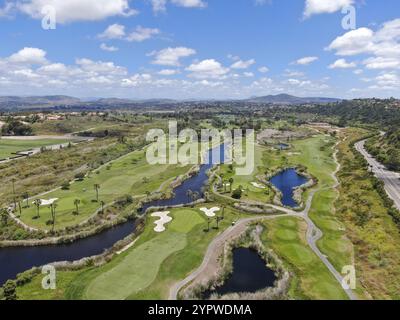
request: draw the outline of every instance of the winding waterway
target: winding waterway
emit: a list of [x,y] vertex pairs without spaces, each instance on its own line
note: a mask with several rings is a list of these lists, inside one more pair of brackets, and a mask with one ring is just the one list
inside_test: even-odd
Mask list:
[[[107,249],[111,248],[115,243],[123,239],[134,232],[136,226],[134,222],[130,221],[84,239],[77,240],[68,244],[25,247],[14,247],[0,248],[0,286],[4,284],[7,280],[16,278],[17,274],[30,269],[33,267],[61,261],[73,261],[103,253]],[[225,153],[225,146],[221,145],[209,151],[207,156],[209,161],[201,166],[198,174],[188,179],[174,190],[174,198],[150,202],[144,205],[143,212],[148,208],[154,206],[170,206],[189,203],[192,201],[187,195],[187,191],[191,190],[203,195],[203,187],[208,180],[207,171],[212,168],[215,164],[223,162]],[[215,159],[217,156],[219,152],[219,159]]]

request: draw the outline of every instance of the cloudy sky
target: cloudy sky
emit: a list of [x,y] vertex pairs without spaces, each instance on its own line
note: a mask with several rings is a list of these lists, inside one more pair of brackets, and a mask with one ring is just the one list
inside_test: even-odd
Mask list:
[[[81,97],[177,98],[245,98],[250,96],[286,93],[302,96],[325,96],[345,98],[362,97],[400,97],[400,0],[89,0],[0,0],[0,95],[21,95],[66,94]],[[352,5],[356,19],[353,26],[349,18],[353,12]],[[48,29],[52,21],[55,16],[55,29]]]

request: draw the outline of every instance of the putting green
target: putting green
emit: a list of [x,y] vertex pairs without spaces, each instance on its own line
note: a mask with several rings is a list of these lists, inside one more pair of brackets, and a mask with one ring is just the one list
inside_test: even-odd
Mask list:
[[205,221],[196,210],[184,209],[172,211],[171,215],[173,219],[169,225],[166,225],[166,230],[162,233],[157,233],[152,230],[153,222],[159,218],[154,217],[150,219],[147,229],[143,237],[150,239],[133,248],[120,263],[110,270],[101,274],[93,280],[88,286],[85,292],[85,299],[104,300],[110,299],[117,300],[122,300],[148,287],[156,278],[161,265],[168,257],[174,253],[182,250],[188,245],[187,234],[197,225]]

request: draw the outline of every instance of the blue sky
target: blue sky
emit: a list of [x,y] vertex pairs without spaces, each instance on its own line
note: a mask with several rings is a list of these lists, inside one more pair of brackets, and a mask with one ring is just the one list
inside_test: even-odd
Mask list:
[[[0,95],[65,94],[84,97],[173,98],[245,98],[249,96],[288,93],[300,96],[363,97],[400,97],[400,2],[395,0],[154,0],[21,0],[17,1],[0,1]],[[356,18],[354,29],[344,29],[342,7],[353,6]],[[56,29],[42,29],[43,8],[55,13]]]

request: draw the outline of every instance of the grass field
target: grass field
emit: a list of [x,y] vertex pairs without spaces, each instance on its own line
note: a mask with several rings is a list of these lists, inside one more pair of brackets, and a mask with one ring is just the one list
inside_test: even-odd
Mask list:
[[[204,232],[207,227],[207,221],[204,214],[197,208],[181,208],[172,210],[170,215],[173,219],[166,227],[166,231],[162,233],[157,233],[153,230],[155,218],[149,216],[146,225],[145,229],[133,247],[102,267],[93,267],[78,271],[63,271],[57,272],[57,290],[50,292],[41,289],[41,276],[35,277],[32,282],[18,288],[18,298],[39,299],[167,299],[170,287],[173,283],[182,279],[201,264],[205,252],[209,244],[216,235],[242,216],[227,209],[225,211],[225,218],[220,224],[220,230],[215,230],[213,221],[209,232]],[[209,208],[216,204],[208,204]]]
[[[254,171],[249,175],[236,175],[235,170],[237,166],[233,165],[233,170],[227,165],[221,165],[220,175],[228,184],[231,177],[234,181],[231,189],[229,185],[226,189],[226,193],[230,191],[230,189],[234,190],[240,187],[241,185],[244,192],[241,199],[245,200],[250,200],[264,202],[271,202],[273,198],[274,194],[273,190],[265,185],[266,189],[258,188],[252,185],[252,182],[260,183],[256,176],[263,175],[268,168],[265,164],[264,158],[267,157],[271,150],[258,144],[255,144]],[[225,188],[221,191],[225,192]]]
[[12,156],[17,152],[22,151],[26,151],[33,148],[43,147],[47,146],[61,144],[69,141],[65,139],[50,139],[28,140],[24,140],[2,139],[0,137],[0,159],[8,158]]
[[[164,181],[187,172],[189,167],[166,165],[160,165],[154,166],[147,163],[144,151],[135,151],[102,167],[91,174],[83,180],[70,184],[69,190],[63,190],[59,189],[43,196],[38,197],[43,200],[54,199],[58,199],[56,211],[56,229],[74,225],[86,219],[100,208],[100,204],[97,200],[96,192],[93,185],[97,184],[100,185],[99,194],[99,201],[103,201],[107,204],[113,202],[118,198],[125,195],[138,196],[145,197],[145,193],[156,191]],[[34,199],[30,199],[30,208],[23,208],[21,219],[29,225],[43,229],[51,229],[46,223],[51,217],[50,209],[45,205],[40,208],[40,218],[37,218],[36,206],[32,205]],[[75,198],[80,200],[79,209],[79,215],[72,214],[76,209],[74,202]]]
[[264,243],[268,248],[272,248],[283,260],[294,276],[292,280],[289,295],[292,299],[324,299],[334,300],[338,299],[345,300],[348,298],[340,285],[325,266],[308,246],[305,240],[306,225],[302,220],[295,218],[285,217],[262,222],[267,229],[263,234],[262,239]]

